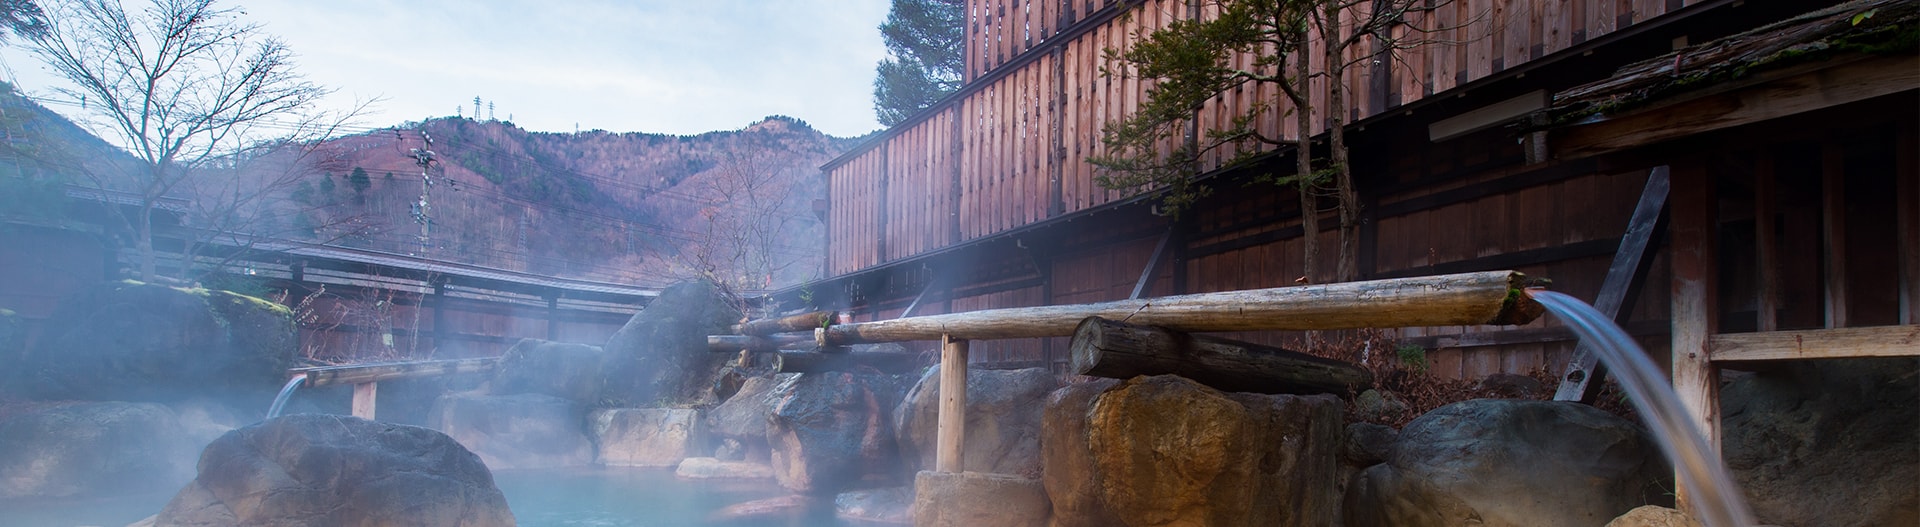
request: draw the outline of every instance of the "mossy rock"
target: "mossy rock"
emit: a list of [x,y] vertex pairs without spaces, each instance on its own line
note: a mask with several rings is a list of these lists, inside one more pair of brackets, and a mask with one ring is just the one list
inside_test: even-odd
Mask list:
[[69,299],[45,324],[43,338],[23,356],[14,384],[16,390],[36,399],[167,401],[199,396],[255,397],[262,393],[270,395],[284,379],[298,344],[291,312],[271,302],[224,291],[178,288],[127,281],[99,285]]

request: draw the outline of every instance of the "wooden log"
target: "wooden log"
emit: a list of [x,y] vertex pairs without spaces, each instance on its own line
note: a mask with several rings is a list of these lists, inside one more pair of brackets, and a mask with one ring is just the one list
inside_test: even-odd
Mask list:
[[993,339],[1070,336],[1083,319],[1097,317],[1188,332],[1353,329],[1357,328],[1503,324],[1523,325],[1542,313],[1540,306],[1518,292],[1533,283],[1519,272],[1491,271],[1474,273],[1197,294],[1085,304],[986,310],[830,326],[816,332],[823,346],[940,339],[944,334],[956,339]]
[[377,382],[354,383],[351,405],[351,412],[353,416],[370,420],[375,419],[377,388]]
[[835,321],[838,315],[836,311],[816,311],[782,317],[749,321],[734,325],[731,329],[733,333],[741,335],[764,336],[780,333],[807,331],[826,326]]
[[1070,347],[1073,372],[1081,375],[1125,379],[1140,375],[1175,374],[1224,391],[1278,394],[1345,393],[1371,386],[1373,377],[1366,369],[1354,364],[1274,347],[1215,337],[1191,334],[1091,317],[1081,323],[1075,333]]
[[289,369],[290,374],[307,374],[305,386],[312,387],[337,384],[360,384],[394,379],[472,373],[482,373],[492,371],[498,361],[497,357],[466,359],[398,362],[318,367]]
[[939,387],[940,401],[937,417],[936,444],[936,472],[956,473],[961,471],[967,395],[966,387],[969,345],[968,341],[943,336],[941,364],[942,370]]
[[780,373],[811,373],[835,371],[856,372],[871,370],[889,374],[913,372],[926,365],[920,354],[906,353],[880,352],[829,353],[813,352],[779,352],[771,354],[775,370]]
[[792,334],[778,334],[766,336],[738,335],[708,335],[707,340],[709,351],[719,353],[731,353],[746,350],[754,352],[772,352],[784,349],[795,350],[810,350],[816,348],[814,335],[808,333],[796,333]]

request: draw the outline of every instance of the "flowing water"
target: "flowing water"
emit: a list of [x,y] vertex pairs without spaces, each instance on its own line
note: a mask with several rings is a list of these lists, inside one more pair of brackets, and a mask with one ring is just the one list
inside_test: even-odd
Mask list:
[[277,417],[282,413],[285,405],[293,394],[304,382],[308,378],[305,373],[295,375],[285,384],[271,404],[265,418],[270,419]]
[[1741,491],[1718,456],[1694,426],[1692,416],[1680,403],[1665,374],[1627,334],[1608,317],[1576,298],[1551,291],[1529,290],[1531,297],[1553,313],[1576,333],[1595,353],[1625,391],[1664,452],[1675,466],[1678,480],[1693,506],[1692,513],[1709,527],[1743,527],[1755,524]]

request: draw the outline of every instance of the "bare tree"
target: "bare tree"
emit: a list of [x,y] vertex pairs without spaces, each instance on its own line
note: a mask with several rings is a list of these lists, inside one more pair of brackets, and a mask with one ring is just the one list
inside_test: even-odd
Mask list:
[[699,192],[699,214],[705,222],[692,241],[675,259],[683,278],[704,278],[731,292],[765,290],[794,278],[788,274],[813,269],[810,260],[821,256],[797,240],[814,221],[799,212],[811,197],[795,183],[807,179],[793,174],[806,165],[799,154],[779,143],[779,139],[749,132],[734,140],[741,143],[726,150]]
[[[84,124],[119,143],[141,163],[125,184],[141,201],[130,222],[143,280],[154,277],[153,214],[155,203],[174,192],[190,175],[219,161],[247,157],[246,151],[265,145],[310,142],[330,133],[342,118],[317,110],[318,102],[331,90],[310,82],[294,71],[293,53],[282,41],[237,18],[237,9],[217,6],[214,0],[153,0],[145,8],[130,12],[119,0],[57,0],[47,3],[45,31],[27,35],[37,56],[73,86],[55,89],[81,102],[90,115]],[[105,188],[112,174],[98,181]],[[268,136],[281,138],[276,142],[261,141]]]

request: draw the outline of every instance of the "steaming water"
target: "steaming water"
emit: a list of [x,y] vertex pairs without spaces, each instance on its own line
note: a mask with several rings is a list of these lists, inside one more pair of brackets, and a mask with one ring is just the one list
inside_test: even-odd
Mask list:
[[304,373],[295,375],[285,384],[271,404],[265,418],[271,419],[279,416],[283,410],[285,405],[296,390],[303,384],[307,377]]
[[1679,482],[1694,506],[1693,514],[1709,527],[1743,527],[1755,524],[1742,494],[1724,465],[1692,423],[1691,414],[1680,404],[1678,396],[1661,370],[1631,338],[1609,318],[1577,298],[1549,291],[1531,290],[1530,296],[1552,312],[1592,348],[1626,392],[1665,453],[1675,466]]
[[505,496],[521,527],[589,527],[716,526],[817,527],[867,525],[835,519],[830,510],[822,510],[819,514],[767,520],[709,523],[709,515],[725,507],[742,502],[790,495],[772,482],[728,482],[679,480],[670,470],[621,468],[583,467],[568,469],[501,470],[494,472],[495,482]]

